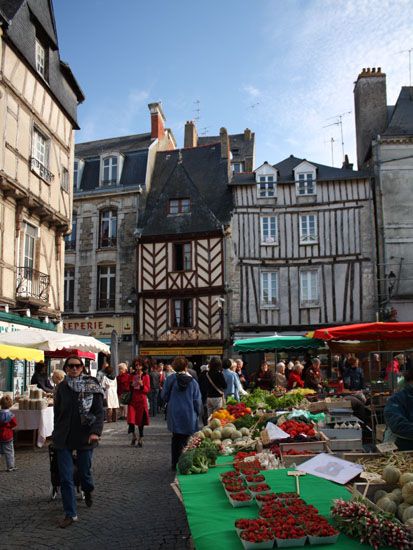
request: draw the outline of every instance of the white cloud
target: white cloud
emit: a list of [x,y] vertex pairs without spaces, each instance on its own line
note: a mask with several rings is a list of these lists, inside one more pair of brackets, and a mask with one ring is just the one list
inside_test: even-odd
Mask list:
[[245,85],[244,84],[243,89],[250,97],[255,98],[259,97],[261,95],[261,91],[256,87],[250,84],[249,85]]

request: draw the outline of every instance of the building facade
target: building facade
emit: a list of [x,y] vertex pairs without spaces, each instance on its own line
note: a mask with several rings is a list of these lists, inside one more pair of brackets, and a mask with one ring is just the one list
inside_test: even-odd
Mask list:
[[235,174],[230,185],[233,191],[235,208],[232,224],[233,252],[232,256],[233,276],[230,285],[232,292],[230,317],[232,334],[235,339],[243,337],[275,334],[304,333],[317,327],[374,320],[374,273],[373,206],[370,179],[366,173],[354,171],[349,167],[337,169],[291,156],[274,166],[266,162],[251,174]]
[[175,149],[175,141],[172,132],[164,127],[165,118],[160,103],[149,104],[151,123],[151,132],[135,135],[77,144],[75,149],[74,172],[73,231],[66,239],[65,276],[64,286],[65,304],[64,327],[65,331],[91,335],[106,342],[116,349],[119,360],[132,360],[136,352],[136,328],[135,317],[137,300],[136,285],[136,253],[135,236],[139,213],[142,207],[142,199],[150,189],[155,159],[157,151]]
[[178,355],[185,355],[199,367],[210,355],[222,355],[229,344],[229,331],[226,306],[227,288],[226,258],[230,244],[230,223],[232,207],[232,198],[228,183],[231,171],[229,140],[226,130],[222,128],[219,141],[207,145],[188,147],[181,150],[166,152],[158,152],[150,192],[147,199],[145,212],[139,227],[138,258],[138,331],[140,354],[166,360]]
[[374,192],[375,214],[377,221],[376,231],[377,253],[377,298],[376,310],[382,320],[411,321],[413,313],[413,223],[412,219],[413,201],[412,181],[413,173],[413,87],[402,87],[395,106],[387,106],[386,75],[379,69],[364,69],[359,75],[354,88],[358,164],[360,168],[368,169],[374,178]]
[[[0,0],[0,303],[2,330],[13,331],[28,325],[55,330],[63,311],[64,236],[71,229],[72,191],[71,182],[73,170],[74,132],[77,127],[77,105],[85,99],[68,65],[60,60],[52,3],[47,0],[6,1]],[[0,389],[12,383],[6,379],[7,365],[3,362],[0,377]],[[21,390],[26,386],[23,382],[17,389]]]

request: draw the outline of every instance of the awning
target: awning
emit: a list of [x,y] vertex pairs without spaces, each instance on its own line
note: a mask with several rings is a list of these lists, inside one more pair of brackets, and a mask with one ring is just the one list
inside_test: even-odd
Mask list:
[[376,322],[374,323],[368,323],[348,325],[319,329],[309,336],[325,340],[338,340],[375,341],[402,340],[413,339],[413,322]]
[[101,352],[109,354],[110,350],[109,346],[92,337],[88,336],[74,334],[58,333],[46,330],[34,329],[26,329],[13,333],[4,333],[0,335],[0,344],[15,345],[39,349],[46,351],[51,351],[60,350],[66,348],[71,349],[75,348],[84,351],[90,351],[96,353]]
[[0,344],[0,359],[23,360],[39,362],[44,360],[44,353],[43,351],[26,347],[22,347]]
[[139,354],[144,356],[148,355],[153,356],[175,356],[208,355],[223,355],[223,347],[217,346],[206,346],[202,347],[172,347],[152,348],[148,348],[140,347]]
[[275,350],[281,350],[321,348],[326,347],[322,340],[308,338],[303,336],[281,336],[275,335],[275,336],[238,340],[234,342],[234,349],[239,352],[251,352],[264,351],[271,352]]

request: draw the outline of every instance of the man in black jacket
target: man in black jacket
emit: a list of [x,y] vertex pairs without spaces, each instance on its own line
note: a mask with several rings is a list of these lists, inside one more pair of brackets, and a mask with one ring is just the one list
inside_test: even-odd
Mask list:
[[69,356],[66,360],[64,367],[66,374],[65,380],[58,385],[54,402],[54,420],[53,443],[57,451],[57,455],[62,496],[65,517],[60,523],[60,527],[65,528],[77,520],[77,508],[76,495],[73,477],[73,451],[76,450],[77,464],[82,489],[85,494],[85,503],[89,508],[92,504],[92,493],[94,486],[91,471],[93,449],[97,444],[103,429],[104,412],[103,403],[103,390],[95,378],[83,374],[84,366],[81,360],[75,356]]

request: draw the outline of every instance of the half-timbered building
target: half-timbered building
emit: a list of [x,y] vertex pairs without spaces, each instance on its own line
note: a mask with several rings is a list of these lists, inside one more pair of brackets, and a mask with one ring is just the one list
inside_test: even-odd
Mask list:
[[230,184],[233,190],[235,209],[232,226],[233,240],[233,273],[230,314],[232,336],[239,337],[293,332],[300,333],[316,327],[374,319],[374,227],[370,180],[365,172],[353,171],[350,166],[338,169],[291,156],[272,166],[266,162],[251,174],[236,174]]
[[184,355],[199,365],[210,355],[222,354],[229,337],[226,310],[226,259],[230,245],[229,225],[232,208],[232,196],[228,185],[230,170],[229,140],[226,130],[222,129],[219,141],[208,145],[158,153],[144,216],[140,222],[138,248],[138,329],[140,354],[161,358]]

